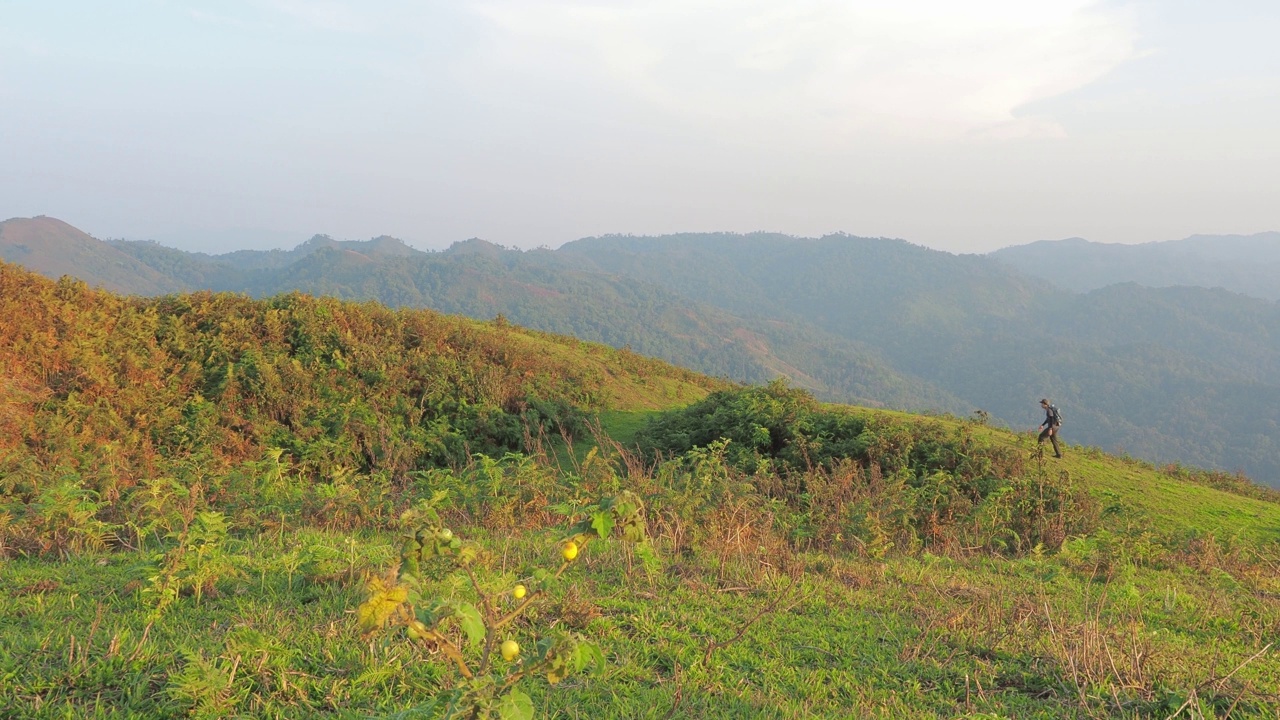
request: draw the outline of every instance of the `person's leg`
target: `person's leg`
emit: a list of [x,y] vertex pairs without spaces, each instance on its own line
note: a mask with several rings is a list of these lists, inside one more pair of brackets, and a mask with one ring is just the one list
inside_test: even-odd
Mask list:
[[1055,452],[1055,457],[1062,458],[1057,435],[1058,433],[1056,426],[1047,431]]
[[1038,437],[1038,443],[1043,443],[1051,434],[1053,428],[1047,427],[1042,431],[1041,431]]

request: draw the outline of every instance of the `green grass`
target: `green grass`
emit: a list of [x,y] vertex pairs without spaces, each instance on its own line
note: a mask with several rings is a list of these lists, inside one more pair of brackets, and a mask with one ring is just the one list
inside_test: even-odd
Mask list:
[[633,445],[638,432],[645,424],[647,420],[655,415],[655,411],[635,410],[621,410],[600,413],[600,421],[602,427],[610,438],[624,447],[629,447]]
[[[578,568],[567,608],[548,611],[605,646],[610,665],[603,677],[575,677],[556,687],[538,679],[528,688],[547,717],[665,717],[678,702],[676,717],[963,717],[988,713],[1011,718],[1092,717],[1167,717],[1197,688],[1203,702],[1223,709],[1248,688],[1233,717],[1275,717],[1261,699],[1279,692],[1275,656],[1256,659],[1225,681],[1215,683],[1274,639],[1280,606],[1238,588],[1219,574],[1130,567],[1104,582],[1068,557],[960,560],[929,556],[878,561],[814,554],[713,557],[710,553],[668,562],[653,578],[631,569],[621,549],[592,550]],[[203,700],[209,717],[225,712],[258,717],[368,717],[425,702],[449,674],[445,666],[400,638],[362,641],[349,612],[361,599],[359,582],[294,578],[270,567],[281,550],[275,539],[259,538],[241,548],[254,567],[244,579],[220,584],[220,593],[197,604],[188,596],[148,629],[146,606],[132,585],[135,554],[121,553],[57,563],[24,560],[8,563],[0,591],[0,699],[11,717],[163,717],[183,714]],[[476,534],[500,555],[480,582],[499,590],[554,549],[554,533],[534,532],[517,537]],[[729,641],[784,590],[779,605],[704,663],[708,643]],[[514,633],[530,643],[547,617],[535,615]],[[1115,698],[1096,697],[1090,683],[1117,687]],[[459,586],[441,586],[444,595],[465,595]],[[371,536],[360,546],[378,548],[385,539]]]
[[[511,632],[527,648],[552,624],[584,633],[604,647],[608,664],[603,676],[574,676],[555,686],[539,678],[525,683],[542,717],[581,718],[913,718],[1276,717],[1280,701],[1280,589],[1280,505],[1176,479],[1151,466],[1070,446],[1063,461],[1045,461],[1084,485],[1099,502],[1103,525],[1089,537],[1070,538],[1061,552],[1023,557],[894,555],[879,559],[854,552],[800,552],[755,525],[707,527],[697,543],[677,545],[664,527],[652,525],[661,566],[648,576],[621,545],[593,544],[571,571],[569,588],[516,625]],[[17,558],[0,565],[0,718],[228,717],[382,717],[426,702],[456,679],[450,667],[399,635],[362,639],[352,612],[364,597],[362,578],[394,563],[394,535],[372,528],[350,534],[304,528],[278,532],[238,532],[227,548],[239,559],[243,575],[222,580],[198,602],[187,594],[156,618],[146,595],[149,553],[131,550],[62,559]],[[555,557],[557,529],[487,530],[455,513],[457,533],[478,540],[491,554],[477,575],[482,587],[497,593]],[[649,413],[634,410],[604,413],[600,421],[612,438],[626,446]],[[290,565],[290,553],[304,547],[327,547],[327,565]],[[1031,454],[1034,439],[984,427],[992,438]],[[440,580],[435,587],[442,597],[467,600],[466,585]],[[1150,546],[1152,532],[1184,541],[1172,551]],[[904,422],[965,422],[894,415]]]
[[1180,527],[1203,533],[1214,533],[1221,537],[1239,536],[1257,542],[1280,542],[1280,505],[1178,480],[1141,463],[1121,461],[1095,452],[1081,452],[1077,448],[1063,461],[1063,468],[1086,480],[1099,500],[1115,502],[1132,515],[1141,517],[1159,527]]

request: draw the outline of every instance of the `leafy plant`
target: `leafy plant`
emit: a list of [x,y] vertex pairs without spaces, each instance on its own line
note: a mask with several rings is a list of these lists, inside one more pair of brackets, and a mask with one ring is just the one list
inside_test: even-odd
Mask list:
[[198,605],[204,595],[214,591],[217,581],[243,576],[244,559],[228,551],[226,544],[230,527],[222,513],[214,511],[203,511],[198,514],[190,527],[177,535],[177,545],[166,552],[155,555],[152,559],[156,564],[142,593],[151,598],[155,616],[161,614],[182,594],[188,592],[194,596]]
[[[602,673],[606,663],[599,647],[578,633],[554,629],[522,647],[516,639],[515,623],[546,597],[562,589],[561,578],[573,566],[589,543],[616,535],[639,548],[649,558],[643,503],[633,493],[626,492],[593,505],[557,544],[559,564],[553,571],[541,567],[512,587],[487,591],[475,572],[487,564],[488,554],[477,544],[465,541],[444,526],[433,504],[443,499],[442,493],[406,512],[403,519],[406,527],[398,572],[369,579],[367,598],[356,611],[361,630],[370,635],[398,626],[411,641],[446,658],[460,677],[455,685],[415,711],[439,713],[442,718],[500,718],[504,720],[526,720],[533,717],[533,701],[519,686],[528,679],[541,676],[554,685],[571,674],[589,669]],[[465,577],[475,602],[449,600],[433,593],[433,581],[449,575]]]
[[55,550],[64,554],[75,551],[104,549],[117,526],[102,520],[98,517],[103,507],[96,492],[85,487],[76,473],[64,475],[43,491],[31,507],[35,528],[45,546],[44,551]]

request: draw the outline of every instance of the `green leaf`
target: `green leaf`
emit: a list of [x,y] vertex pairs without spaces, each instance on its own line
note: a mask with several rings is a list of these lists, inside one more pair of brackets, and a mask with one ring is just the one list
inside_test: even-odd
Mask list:
[[512,689],[506,695],[502,697],[497,706],[498,717],[502,720],[531,720],[534,716],[534,707],[532,699],[526,694],[517,689]]
[[607,511],[602,511],[594,514],[592,517],[591,527],[595,530],[597,535],[602,539],[607,539],[611,530],[613,529],[615,522],[612,513]]
[[604,655],[597,645],[587,642],[581,642],[575,647],[574,656],[574,663],[575,671],[581,671],[586,667],[597,674],[603,673],[606,665]]
[[643,542],[635,546],[635,554],[640,560],[643,567],[647,575],[655,575],[660,569],[661,564],[659,558],[651,545],[647,542]]
[[622,532],[624,540],[633,543],[642,543],[646,538],[646,530],[642,518],[638,515],[632,515],[624,522]]
[[577,509],[572,503],[565,502],[551,505],[546,508],[551,512],[563,516],[569,516],[575,513]]
[[476,646],[485,638],[486,628],[480,612],[476,607],[470,604],[462,604],[456,608],[455,615],[472,646]]
[[448,604],[443,602],[438,599],[434,599],[429,605],[421,605],[416,608],[415,617],[429,628],[435,629],[441,620],[449,615],[451,609]]

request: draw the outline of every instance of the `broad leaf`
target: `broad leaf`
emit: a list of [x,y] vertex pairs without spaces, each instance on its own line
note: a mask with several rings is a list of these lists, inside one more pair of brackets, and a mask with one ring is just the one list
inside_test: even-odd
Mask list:
[[485,638],[486,628],[480,612],[475,606],[468,604],[462,604],[456,608],[455,613],[463,630],[472,646],[476,646]]
[[531,720],[534,716],[534,707],[532,699],[526,694],[516,689],[511,689],[499,702],[496,707],[500,720]]
[[574,650],[574,667],[577,672],[587,668],[597,674],[603,673],[606,665],[604,655],[597,645],[587,642],[579,642]]
[[607,539],[614,526],[615,522],[612,512],[607,511],[602,511],[595,513],[592,517],[591,526],[596,532],[601,539]]

